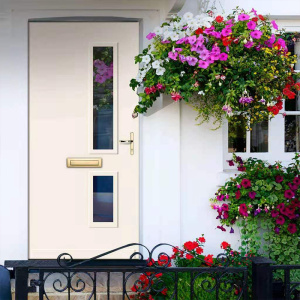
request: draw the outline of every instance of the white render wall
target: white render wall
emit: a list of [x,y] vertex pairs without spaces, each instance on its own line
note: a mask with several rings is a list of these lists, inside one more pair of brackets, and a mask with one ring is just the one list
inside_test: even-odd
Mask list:
[[[195,113],[189,106],[165,100],[166,106],[155,113],[140,117],[141,127],[141,242],[150,247],[162,241],[177,245],[189,239],[194,239],[204,232],[207,238],[206,252],[217,253],[219,244],[224,240],[237,244],[238,235],[230,235],[215,229],[218,224],[215,212],[209,207],[209,198],[213,196],[219,182],[218,175],[223,169],[223,157],[222,130],[214,131],[209,130],[209,124],[196,126],[194,121]],[[143,1],[139,0],[118,1],[70,0],[66,1],[50,0],[30,1],[0,0],[0,183],[0,263],[8,259],[28,259],[28,203],[27,120],[27,18],[79,16],[115,16],[143,18],[143,37],[164,19],[172,1],[165,2],[160,0]],[[300,4],[299,0],[273,1],[220,0],[215,2],[218,7],[220,3],[226,11],[238,5],[250,10],[252,6],[260,12],[291,19],[300,17]],[[199,3],[205,1],[187,0],[182,12],[191,11],[196,13]],[[148,43],[144,38],[143,43]]]

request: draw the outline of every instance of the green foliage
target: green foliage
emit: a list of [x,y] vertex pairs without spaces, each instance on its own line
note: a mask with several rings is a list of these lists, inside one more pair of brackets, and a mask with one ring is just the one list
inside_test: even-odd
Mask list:
[[[268,256],[279,264],[300,264],[300,258],[299,252],[300,248],[299,231],[300,233],[300,203],[299,199],[300,193],[300,155],[296,154],[291,164],[285,168],[278,161],[273,165],[261,160],[250,158],[245,161],[234,155],[234,160],[229,162],[231,165],[237,163],[239,169],[244,171],[234,178],[230,178],[217,192],[215,198],[211,199],[213,208],[217,210],[222,226],[231,226],[235,223],[240,228],[241,236],[241,250],[242,256],[250,252],[256,255],[261,255]],[[300,272],[295,271],[293,275],[293,279],[300,279]],[[275,277],[281,277],[280,272]]]

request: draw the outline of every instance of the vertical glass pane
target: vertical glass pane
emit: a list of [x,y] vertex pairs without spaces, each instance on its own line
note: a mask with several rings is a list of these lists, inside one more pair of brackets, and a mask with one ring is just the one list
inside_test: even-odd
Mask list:
[[288,152],[299,152],[300,150],[300,130],[299,125],[300,127],[300,116],[286,116],[285,119],[285,151]]
[[113,47],[93,47],[93,150],[106,149],[113,149],[113,78]]
[[246,152],[246,123],[245,118],[241,117],[237,117],[233,120],[228,121],[228,151],[229,153],[236,152]]
[[113,176],[93,176],[93,222],[113,222]]
[[268,121],[264,121],[253,125],[251,133],[251,137],[250,142],[251,152],[268,152]]

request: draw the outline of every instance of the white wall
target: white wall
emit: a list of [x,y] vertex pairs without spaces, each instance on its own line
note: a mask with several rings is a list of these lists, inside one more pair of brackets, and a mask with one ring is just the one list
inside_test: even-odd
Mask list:
[[[209,207],[209,198],[213,196],[218,184],[217,176],[223,167],[222,130],[211,131],[208,124],[197,127],[194,122],[195,112],[186,104],[171,103],[155,113],[141,118],[141,242],[150,247],[160,242],[167,242],[178,245],[205,232],[207,239],[207,252],[219,252],[218,245],[224,240],[236,243],[238,235],[230,235],[215,229],[218,224],[215,212]],[[12,0],[1,0],[0,5],[0,136],[0,263],[7,259],[28,259],[28,208],[27,125],[27,18],[79,16],[118,16],[143,18],[143,37],[163,20],[174,0],[167,1],[153,0],[149,1],[133,0],[121,1],[71,0],[67,1],[51,0],[30,1]],[[300,2],[289,0],[283,3],[279,0],[259,1],[221,0],[216,2],[217,7],[221,2],[223,8],[228,11],[238,5],[247,9],[255,8],[264,14],[285,15],[295,19],[295,13],[300,13]],[[180,14],[189,11],[197,12],[199,3],[206,1],[187,0]],[[165,100],[168,104],[171,100]],[[144,38],[143,43],[147,42]]]

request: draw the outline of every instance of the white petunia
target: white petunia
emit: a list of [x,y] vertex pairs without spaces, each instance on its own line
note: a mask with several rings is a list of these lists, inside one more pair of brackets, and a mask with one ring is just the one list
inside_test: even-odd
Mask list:
[[191,20],[193,18],[193,14],[194,13],[188,12],[184,14],[183,17],[184,20]]
[[162,28],[158,26],[159,27],[155,27],[153,31],[156,35],[161,35],[163,31],[163,29]]
[[139,73],[136,77],[137,82],[141,83],[142,82],[144,77],[142,77]]
[[146,64],[150,63],[151,58],[150,57],[149,55],[146,55],[142,57],[142,62]]
[[[179,22],[172,22],[172,27],[176,29],[179,29],[181,26]],[[171,24],[170,23],[170,25],[171,25]]]
[[199,91],[198,94],[200,95],[204,95],[206,94],[202,91]]
[[140,76],[144,78],[147,72],[147,70],[140,70],[139,75],[140,73]]
[[156,74],[159,75],[163,75],[165,73],[166,69],[162,67],[160,67],[156,69]]
[[161,61],[159,60],[157,60],[153,62],[152,65],[153,68],[156,69],[160,67]]
[[169,37],[170,37],[172,41],[177,41],[179,38],[179,36],[176,32],[172,32]]
[[193,19],[191,21],[190,19],[187,23],[187,25],[191,28],[195,30],[196,29],[199,27],[198,24],[198,22]]

